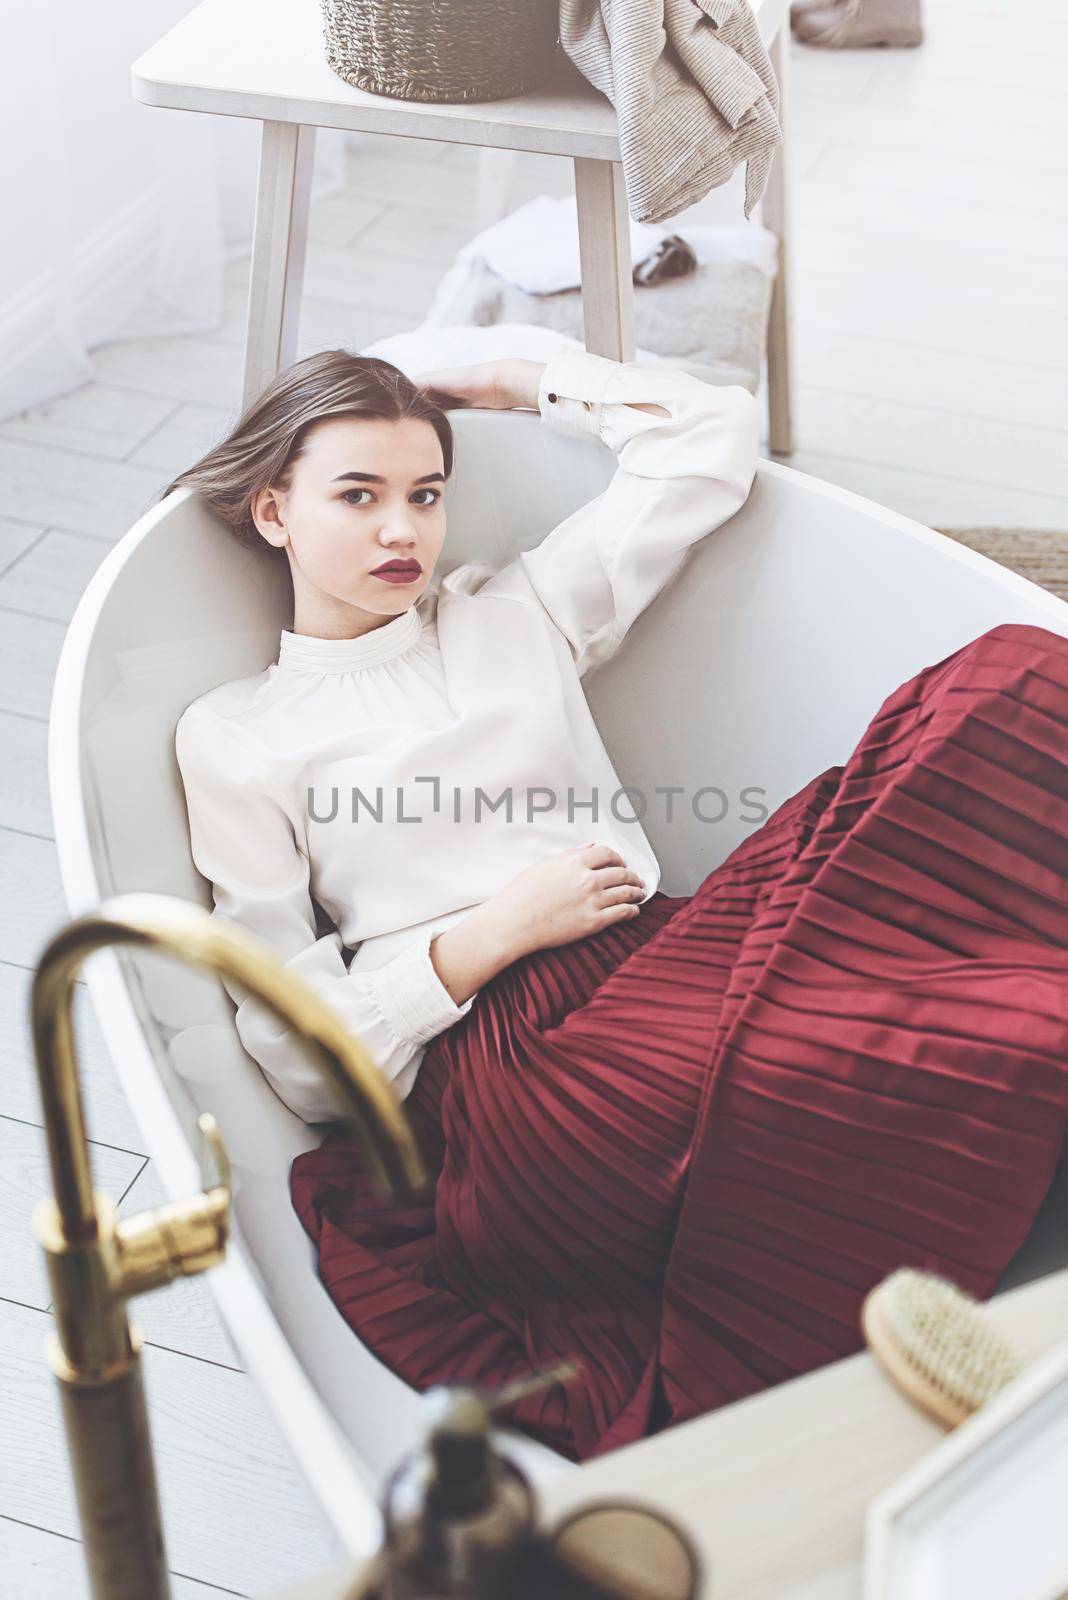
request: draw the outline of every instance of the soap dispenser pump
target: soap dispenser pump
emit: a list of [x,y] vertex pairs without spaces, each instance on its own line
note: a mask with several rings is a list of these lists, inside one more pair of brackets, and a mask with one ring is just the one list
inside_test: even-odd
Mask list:
[[382,1600],[504,1600],[523,1591],[524,1567],[535,1549],[536,1508],[533,1489],[517,1465],[495,1449],[490,1432],[492,1415],[516,1400],[576,1374],[577,1364],[568,1360],[489,1396],[465,1386],[437,1386],[424,1394],[428,1428],[423,1446],[405,1459],[386,1482],[383,1506],[385,1534],[378,1591]]

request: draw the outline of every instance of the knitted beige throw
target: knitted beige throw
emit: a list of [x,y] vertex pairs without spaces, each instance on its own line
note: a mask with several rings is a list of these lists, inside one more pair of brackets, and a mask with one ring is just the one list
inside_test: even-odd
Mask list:
[[560,37],[562,48],[591,84],[605,94],[616,109],[621,156],[630,214],[638,222],[659,222],[674,216],[726,181],[741,161],[747,162],[744,213],[748,218],[764,190],[775,146],[781,142],[778,85],[748,0],[560,0]]

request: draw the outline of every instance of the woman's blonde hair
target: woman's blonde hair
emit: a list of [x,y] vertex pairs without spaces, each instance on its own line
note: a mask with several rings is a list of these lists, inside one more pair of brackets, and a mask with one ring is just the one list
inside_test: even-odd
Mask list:
[[301,456],[313,426],[331,417],[346,416],[399,420],[411,418],[427,421],[435,430],[442,449],[444,476],[449,479],[453,466],[453,432],[445,410],[463,407],[467,401],[444,391],[419,387],[392,362],[337,349],[319,352],[297,362],[277,374],[244,410],[228,435],[163,489],[161,497],[186,484],[200,494],[241,543],[268,550],[284,559],[285,551],[268,545],[260,536],[251,514],[251,498],[266,487],[289,488],[294,463]]

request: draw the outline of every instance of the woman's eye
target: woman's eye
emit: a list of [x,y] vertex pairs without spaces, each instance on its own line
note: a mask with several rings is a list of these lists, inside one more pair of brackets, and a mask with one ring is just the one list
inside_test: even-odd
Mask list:
[[[424,506],[434,505],[440,497],[440,492],[430,488],[422,488],[415,491],[416,495],[429,495],[429,499],[415,502]],[[366,502],[353,500],[355,495],[369,495],[371,491],[365,488],[357,488],[343,493],[341,498],[349,504],[365,504]]]

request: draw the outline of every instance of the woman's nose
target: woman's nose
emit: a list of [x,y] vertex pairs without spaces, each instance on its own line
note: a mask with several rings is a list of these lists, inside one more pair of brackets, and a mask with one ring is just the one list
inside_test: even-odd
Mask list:
[[414,519],[404,513],[396,512],[384,518],[379,530],[379,537],[382,542],[391,545],[399,543],[410,544],[417,540],[417,532]]

